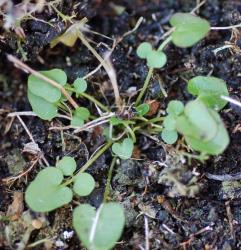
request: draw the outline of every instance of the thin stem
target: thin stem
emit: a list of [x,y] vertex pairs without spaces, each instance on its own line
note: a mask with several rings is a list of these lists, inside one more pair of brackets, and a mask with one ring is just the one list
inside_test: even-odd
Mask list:
[[154,118],[149,120],[150,123],[155,123],[161,121],[162,121],[166,118],[164,117],[156,117]]
[[143,87],[136,100],[135,105],[136,106],[139,104],[142,98],[146,91],[146,89],[147,89],[151,78],[154,70],[154,68],[149,68],[149,70],[143,86]]
[[110,110],[104,105],[100,102],[94,97],[88,94],[83,92],[84,93],[77,93],[75,89],[71,87],[67,87],[64,89],[71,91],[80,95],[83,97],[84,97],[101,108],[102,109],[107,112],[110,112]]
[[109,77],[112,84],[113,90],[114,90],[115,100],[117,106],[121,111],[121,103],[122,103],[119,92],[116,76],[114,69],[110,62],[109,63],[104,60],[90,44],[85,38],[83,34],[80,32],[79,34],[79,38],[82,42],[92,53],[99,61],[101,63]]
[[109,197],[110,191],[111,180],[113,171],[117,158],[118,157],[114,157],[112,160],[109,171],[108,170],[108,174],[106,186],[104,194],[104,202],[107,202]]
[[241,27],[241,23],[240,23],[236,25],[235,25],[220,27],[211,27],[211,30],[225,30],[230,29],[237,28]]
[[166,37],[168,38],[164,40],[160,45],[157,50],[160,51],[161,51],[167,46],[170,41],[171,43],[172,37],[170,36],[168,37]]
[[135,134],[131,128],[129,128],[131,127],[126,124],[124,122],[123,124],[130,134],[132,138],[134,143],[136,142],[136,138]]
[[104,105],[92,96],[86,93],[81,93],[80,95],[84,97],[98,106],[103,110],[107,112],[110,112],[110,110]]
[[22,62],[17,58],[11,55],[7,55],[8,60],[14,63],[15,67],[16,67],[22,70],[32,74],[38,78],[50,84],[61,91],[62,93],[67,99],[75,109],[79,107],[78,105],[65,89],[60,84],[53,80],[47,77],[31,68],[29,66]]
[[86,171],[100,156],[108,149],[112,146],[113,142],[111,141],[110,141],[106,143],[95,155],[86,162],[86,164],[84,164],[76,175],[77,175]]
[[73,182],[75,177],[84,172],[101,156],[106,150],[110,148],[113,143],[113,141],[110,141],[106,143],[96,154],[85,163],[81,168],[72,178],[68,180],[64,183],[63,182],[62,186],[67,186]]

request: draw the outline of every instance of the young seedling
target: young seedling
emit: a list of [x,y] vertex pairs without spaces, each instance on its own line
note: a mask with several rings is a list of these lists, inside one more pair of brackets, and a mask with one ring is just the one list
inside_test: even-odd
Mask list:
[[180,101],[172,101],[168,104],[167,111],[168,114],[163,122],[164,128],[161,135],[164,141],[169,144],[173,144],[177,139],[177,132],[183,135],[188,145],[193,149],[205,154],[217,155],[223,152],[229,143],[229,137],[219,115],[215,110],[218,110],[223,107],[227,103],[219,97],[223,94],[228,95],[227,88],[225,82],[220,79],[213,77],[205,77],[199,76],[192,79],[188,82],[188,89],[189,93],[196,95],[197,99],[188,103],[184,106]]
[[153,73],[154,68],[162,68],[166,64],[167,60],[166,56],[163,50],[166,46],[166,45],[172,41],[175,45],[179,47],[184,48],[192,46],[205,37],[208,33],[210,29],[209,22],[201,18],[189,13],[176,13],[170,18],[170,23],[173,27],[171,34],[161,43],[157,50],[153,50],[151,45],[149,43],[145,42],[139,45],[137,49],[137,55],[141,58],[147,60],[147,64],[149,68],[147,76],[142,89],[137,98],[135,104],[138,105],[147,89]]
[[[66,156],[57,163],[55,167],[48,167],[40,171],[34,180],[30,184],[27,189],[25,195],[25,201],[32,210],[38,212],[49,212],[71,202],[74,193],[79,196],[88,196],[93,190],[95,186],[95,180],[89,173],[82,173],[73,175],[76,169],[76,163],[74,159]],[[123,229],[125,220],[122,206],[114,202],[110,203],[103,203],[96,212],[94,207],[93,207],[88,204],[82,204],[75,208],[73,214],[73,226],[82,242],[89,250],[94,249],[99,250],[112,248],[120,237]],[[72,177],[71,181],[64,182],[64,176],[72,176]],[[73,181],[73,187],[66,187],[72,183]],[[116,223],[110,223],[110,221],[114,221]]]

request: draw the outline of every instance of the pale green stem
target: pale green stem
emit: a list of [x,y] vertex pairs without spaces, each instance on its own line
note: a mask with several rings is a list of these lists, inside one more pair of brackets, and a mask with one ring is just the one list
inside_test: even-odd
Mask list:
[[112,160],[109,171],[108,170],[108,174],[106,186],[104,194],[104,202],[107,202],[109,197],[110,192],[111,180],[113,171],[116,161],[117,157],[114,157]]
[[101,156],[106,150],[110,148],[113,143],[114,142],[110,141],[106,143],[96,154],[85,163],[81,168],[72,178],[68,180],[64,183],[61,185],[66,186],[72,183],[73,182],[75,177],[84,172]]
[[90,101],[94,103],[98,106],[103,110],[107,112],[110,112],[110,110],[104,105],[92,96],[86,93],[81,93],[80,95],[84,97]]
[[110,112],[110,110],[104,105],[95,98],[92,96],[86,93],[77,93],[75,89],[70,87],[67,87],[64,89],[69,90],[80,95],[84,97],[101,108],[102,109],[107,112]]

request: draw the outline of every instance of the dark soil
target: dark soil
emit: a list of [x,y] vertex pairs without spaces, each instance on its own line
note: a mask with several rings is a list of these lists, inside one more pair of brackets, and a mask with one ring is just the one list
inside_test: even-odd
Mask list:
[[[112,183],[112,197],[122,203],[126,209],[126,225],[122,238],[114,249],[145,249],[145,229],[143,213],[148,215],[150,249],[241,249],[241,185],[240,181],[219,181],[208,179],[205,174],[233,174],[241,172],[241,129],[240,125],[241,109],[229,103],[221,113],[231,138],[230,145],[221,156],[211,158],[203,164],[193,160],[190,164],[177,154],[177,148],[158,143],[143,135],[139,137],[137,145],[143,161],[122,161],[116,165]],[[22,153],[23,148],[30,140],[17,117],[11,125],[7,114],[16,111],[30,111],[26,90],[27,75],[12,65],[6,58],[6,54],[12,54],[22,59],[27,58],[26,63],[37,70],[61,68],[67,73],[70,82],[96,68],[98,62],[86,48],[79,42],[71,49],[60,44],[51,50],[48,43],[65,30],[66,24],[47,8],[34,16],[53,25],[32,19],[24,20],[21,25],[27,37],[22,43],[14,31],[7,32],[0,26],[0,175],[1,179],[18,174],[21,170],[29,168],[31,155]],[[140,16],[146,18],[137,31],[126,37],[115,49],[112,56],[113,65],[116,70],[121,93],[134,86],[140,88],[144,81],[147,71],[144,61],[136,56],[136,47],[143,41],[150,41],[156,47],[159,43],[159,39],[169,27],[168,19],[174,12],[190,12],[198,1],[188,0],[148,0],[111,1],[117,5],[124,6],[125,10],[121,15],[117,15],[108,1],[101,0],[89,1],[72,1],[64,1],[59,8],[63,14],[70,15],[75,11],[77,21],[86,16],[89,20],[89,25],[93,30],[110,37],[117,38],[133,28]],[[180,49],[170,44],[166,50],[169,62],[164,69],[156,71],[145,99],[160,99],[161,107],[164,111],[169,100],[176,99],[187,101],[191,98],[186,91],[186,80],[193,76],[210,74],[226,80],[231,98],[241,101],[241,36],[240,29],[235,32],[231,30],[213,31],[203,40],[190,49]],[[74,138],[69,131],[64,135],[66,146],[63,150],[60,132],[48,129],[51,125],[56,125],[61,121],[46,122],[31,116],[22,116],[23,120],[50,164],[54,165],[57,158],[69,154],[77,160],[79,167],[105,141],[101,135],[83,132]],[[32,231],[28,244],[34,243],[42,239],[51,238],[53,244],[48,248],[49,241],[33,247],[33,249],[82,249],[81,243],[75,234],[68,239],[64,238],[64,232],[71,232],[71,210],[75,203],[42,216],[46,224],[42,229]],[[199,15],[209,20],[212,26],[227,26],[241,23],[241,2],[237,0],[209,0],[200,8]],[[19,217],[16,221],[0,220],[0,249],[17,249],[18,243],[22,240],[27,227],[26,221]],[[102,201],[108,170],[111,160],[111,153],[107,152],[98,159],[89,170],[95,178],[99,186],[88,199],[89,203],[97,207]],[[33,179],[42,167],[37,164],[28,175],[10,186],[2,183],[0,187],[0,213],[5,219],[15,191],[24,192],[29,181]],[[100,98],[99,86],[103,87],[108,79],[104,70],[100,70],[89,80],[88,93]],[[102,53],[107,49],[103,43],[111,46],[110,40],[89,34],[89,38],[96,43],[104,42],[98,46],[98,52]],[[214,50],[228,43],[234,44],[233,49],[222,49],[215,54]],[[164,99],[157,80],[161,79],[168,96]],[[112,91],[107,89],[106,96],[110,104],[114,99]],[[39,218],[39,214],[31,212],[29,215],[32,219]],[[171,182],[167,176],[175,176],[176,183]],[[178,189],[178,183],[184,185],[185,191]],[[24,212],[28,209],[24,203]],[[87,106],[89,103],[80,103]]]

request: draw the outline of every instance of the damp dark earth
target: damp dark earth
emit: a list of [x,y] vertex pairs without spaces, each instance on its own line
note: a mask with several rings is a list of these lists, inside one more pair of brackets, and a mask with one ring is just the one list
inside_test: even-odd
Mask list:
[[[93,250],[124,249],[153,249],[238,250],[241,246],[241,0],[116,0],[110,1],[100,0],[84,1],[70,0],[0,0],[0,249],[50,249],[60,250],[89,249]],[[215,113],[227,136],[225,147],[220,152],[207,154],[190,143],[185,133],[171,131],[178,137],[169,144],[161,134],[166,125],[162,118],[169,114],[168,105],[173,99],[185,106],[196,98],[187,88],[188,82],[196,76],[217,77],[229,92],[223,98],[224,105]],[[61,99],[53,119],[46,119],[37,112],[45,103],[35,104],[42,90],[30,89],[29,74],[38,79],[38,89],[42,81],[36,74],[40,71],[47,71],[57,68],[66,73],[65,87],[57,86]],[[175,13],[186,13],[191,23],[197,21],[191,18],[196,16],[204,28],[197,32],[192,30],[191,39],[201,35],[191,46],[177,44],[172,35],[179,27],[179,23],[174,25],[169,21]],[[136,52],[138,47],[142,42],[150,51],[144,55]],[[109,214],[102,211],[108,205],[118,206]],[[86,213],[78,217],[77,209],[85,205]],[[41,196],[47,207],[42,208],[37,196]],[[60,160],[67,156],[69,161],[66,167]],[[144,82],[150,76],[146,90],[142,92]],[[42,177],[49,170],[53,171],[53,176]],[[120,215],[123,210],[125,221],[122,226]],[[51,74],[44,84],[51,86]],[[48,112],[55,104],[48,102]],[[74,170],[69,174],[63,171],[69,170],[72,165]],[[200,135],[200,140],[205,140],[206,133]],[[211,110],[205,106],[199,103],[203,110]],[[83,182],[76,181],[82,174]],[[179,32],[185,35],[187,27]],[[195,113],[195,119],[203,116]],[[66,191],[71,196],[68,201]],[[114,241],[107,246],[108,240]],[[53,80],[58,81],[53,73]],[[199,119],[202,125],[206,123]]]

